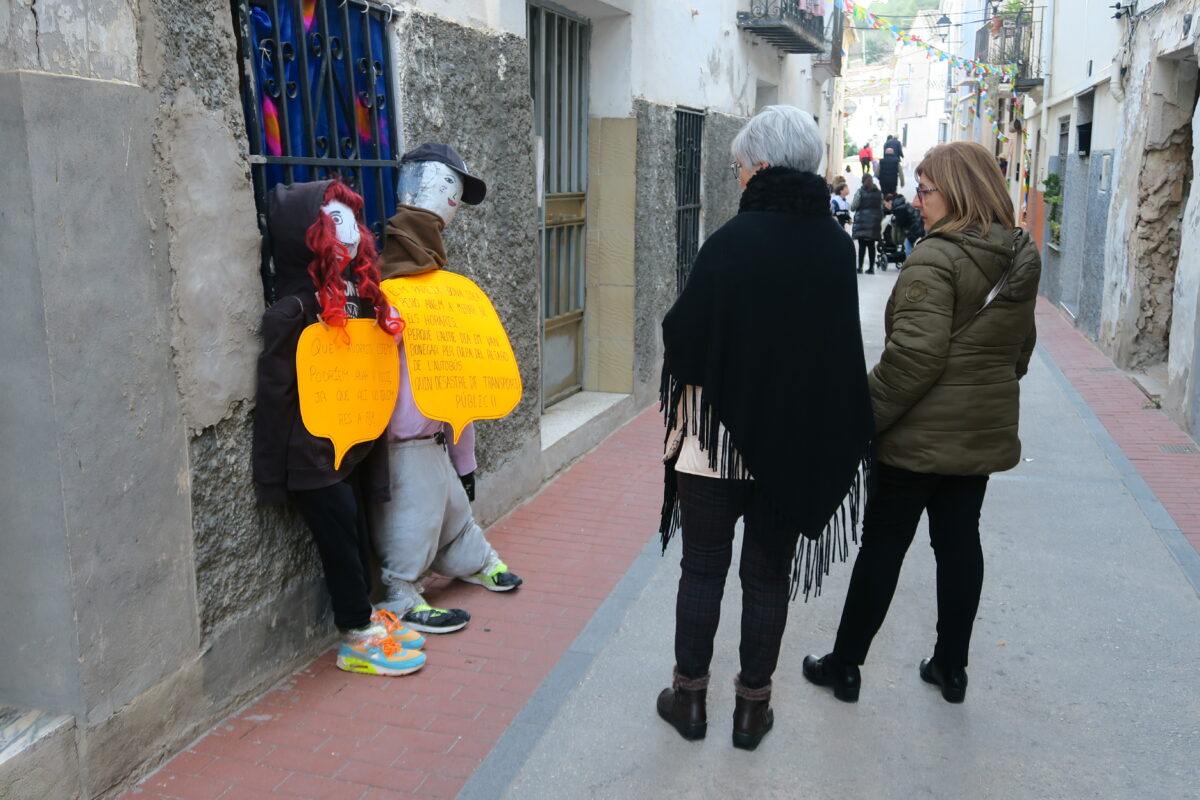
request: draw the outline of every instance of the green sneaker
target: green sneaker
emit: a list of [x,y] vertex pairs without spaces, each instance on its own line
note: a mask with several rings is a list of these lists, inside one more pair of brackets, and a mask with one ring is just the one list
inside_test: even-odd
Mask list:
[[498,561],[488,572],[480,572],[461,578],[463,581],[483,586],[490,591],[500,592],[509,591],[520,586],[523,582],[519,576],[509,570],[505,563]]
[[470,619],[469,613],[461,609],[442,609],[434,608],[425,603],[416,606],[403,615],[401,619],[408,627],[418,631],[433,633],[447,633],[459,630],[465,626]]

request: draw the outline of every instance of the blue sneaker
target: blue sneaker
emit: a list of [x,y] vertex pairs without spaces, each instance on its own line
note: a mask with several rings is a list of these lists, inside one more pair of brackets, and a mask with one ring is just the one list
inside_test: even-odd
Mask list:
[[404,625],[394,613],[385,609],[377,609],[372,613],[371,622],[383,625],[387,632],[403,649],[414,650],[422,650],[425,643],[425,638],[411,628]]
[[380,625],[374,624],[362,630],[344,632],[344,640],[339,648],[336,665],[340,669],[351,672],[376,675],[397,676],[413,673],[425,666],[426,656],[422,651],[405,649]]

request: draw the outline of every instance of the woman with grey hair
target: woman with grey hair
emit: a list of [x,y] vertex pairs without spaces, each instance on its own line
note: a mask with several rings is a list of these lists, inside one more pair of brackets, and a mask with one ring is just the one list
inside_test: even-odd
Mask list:
[[813,116],[790,106],[769,106],[748,122],[732,143],[733,171],[743,191],[738,214],[704,242],[683,292],[662,321],[665,350],[661,392],[667,427],[665,496],[660,530],[664,547],[681,526],[682,556],[676,611],[674,680],[658,697],[657,712],[686,739],[702,739],[707,731],[706,693],[725,580],[731,562],[735,523],[745,518],[739,573],[743,598],[733,737],[734,746],[753,750],[774,724],[770,696],[789,604],[802,582],[806,593],[817,591],[833,557],[845,558],[847,531],[857,525],[861,470],[873,431],[861,337],[851,241],[831,216],[826,182],[816,174],[823,147]]

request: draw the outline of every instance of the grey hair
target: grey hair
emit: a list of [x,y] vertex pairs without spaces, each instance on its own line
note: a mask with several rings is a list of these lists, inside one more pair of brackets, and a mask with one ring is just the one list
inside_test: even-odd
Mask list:
[[822,156],[823,142],[815,120],[810,113],[789,105],[772,105],[764,108],[747,122],[731,143],[731,156],[751,167],[764,162],[774,166],[781,166],[807,172],[817,172]]

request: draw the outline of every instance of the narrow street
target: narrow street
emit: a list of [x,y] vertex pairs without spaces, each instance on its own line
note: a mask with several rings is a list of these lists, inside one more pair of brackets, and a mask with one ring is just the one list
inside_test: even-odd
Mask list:
[[[658,416],[648,409],[488,532],[527,584],[513,596],[486,595],[458,584],[433,595],[443,604],[464,602],[475,615],[467,630],[429,641],[429,666],[412,676],[391,680],[340,673],[328,653],[296,673],[129,791],[125,798],[331,797],[592,798],[678,797],[881,798],[1200,798],[1200,688],[1195,679],[1200,653],[1200,498],[1171,488],[1197,484],[1200,456],[1168,453],[1158,446],[1191,442],[1157,410],[1141,408],[1140,393],[1043,299],[1039,308],[1040,344],[1022,386],[1023,462],[992,479],[982,521],[987,575],[972,647],[969,697],[962,707],[948,704],[917,676],[917,664],[932,648],[934,617],[933,560],[922,529],[905,567],[891,613],[872,650],[859,703],[846,705],[801,678],[800,662],[805,653],[825,653],[834,635],[851,564],[836,564],[821,597],[794,603],[774,689],[775,729],[753,754],[730,747],[739,593],[735,578],[728,584],[709,697],[709,737],[698,744],[683,741],[654,714],[654,696],[669,680],[679,541],[661,558],[655,530],[660,488]],[[896,272],[859,277],[868,364],[882,348],[882,310]],[[1055,359],[1065,353],[1073,358],[1069,379]],[[1121,444],[1132,431],[1147,447]]]

